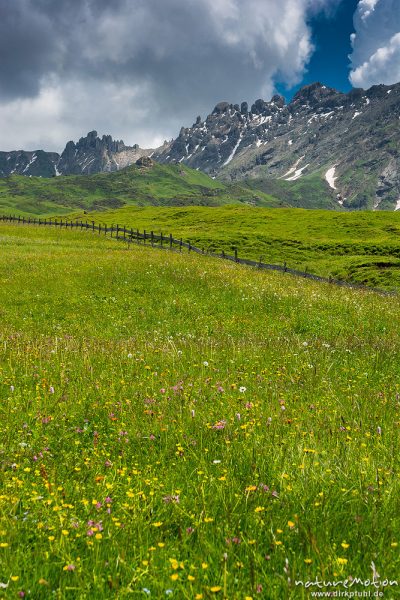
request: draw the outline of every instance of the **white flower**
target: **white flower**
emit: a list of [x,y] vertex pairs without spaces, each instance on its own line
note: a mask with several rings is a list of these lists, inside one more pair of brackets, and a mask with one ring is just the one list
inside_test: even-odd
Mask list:
[[220,464],[221,462],[221,460],[213,460],[213,464]]
[[245,386],[241,386],[239,389],[240,394],[241,393],[245,393],[247,388]]
[[127,357],[129,358],[129,359],[133,357],[133,354],[132,353],[128,353]]
[[203,364],[205,367],[208,367],[209,365],[208,361],[204,361]]

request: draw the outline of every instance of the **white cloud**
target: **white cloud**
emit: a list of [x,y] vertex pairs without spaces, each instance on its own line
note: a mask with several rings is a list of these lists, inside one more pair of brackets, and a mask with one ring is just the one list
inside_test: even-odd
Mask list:
[[399,0],[360,0],[354,17],[354,21],[356,33],[352,36],[352,42],[353,50],[351,55],[352,69],[350,75],[350,81],[356,87],[367,88],[378,83],[390,84],[397,83],[400,79],[400,19]]
[[[114,0],[113,4],[105,0],[58,0],[57,7],[48,0],[14,0],[4,6],[4,13],[10,13],[6,28],[0,32],[4,49],[11,43],[20,53],[8,55],[7,71],[0,71],[0,149],[15,148],[61,150],[68,139],[76,139],[92,129],[124,139],[126,143],[150,146],[176,135],[181,125],[191,125],[198,113],[204,117],[221,99],[235,103],[273,95],[276,76],[290,87],[300,81],[313,50],[308,20],[310,14],[335,7],[341,0],[193,0]],[[25,43],[26,31],[30,32],[30,46]],[[11,24],[17,19],[19,26],[13,30]],[[22,76],[12,79],[19,72]]]
[[400,81],[400,33],[397,33],[391,38],[386,46],[380,48],[364,63],[352,71],[351,80],[355,87],[369,87],[377,83],[392,84]]

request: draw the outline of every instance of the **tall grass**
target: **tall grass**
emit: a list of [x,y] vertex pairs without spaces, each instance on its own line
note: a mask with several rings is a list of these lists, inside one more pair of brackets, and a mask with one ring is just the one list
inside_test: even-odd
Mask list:
[[[1,400],[0,591],[4,598],[144,598],[309,598],[309,591],[295,581],[371,579],[376,568],[381,580],[399,577],[399,366],[400,353],[398,300],[368,292],[339,289],[274,273],[261,273],[221,261],[136,247],[129,249],[113,241],[88,233],[0,225],[0,333]],[[395,598],[399,588],[393,584],[385,589],[385,598]],[[374,590],[358,583],[351,589]]]

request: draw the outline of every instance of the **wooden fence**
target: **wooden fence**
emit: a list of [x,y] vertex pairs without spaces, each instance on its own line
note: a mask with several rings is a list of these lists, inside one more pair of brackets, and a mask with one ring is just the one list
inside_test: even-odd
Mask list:
[[188,242],[184,242],[182,238],[178,239],[174,238],[172,234],[165,235],[161,233],[156,235],[153,231],[139,231],[139,229],[129,228],[118,224],[109,226],[95,223],[95,221],[70,220],[64,219],[23,217],[12,215],[0,215],[0,221],[41,226],[51,226],[62,229],[73,229],[88,230],[99,235],[109,235],[117,240],[124,241],[129,244],[133,242],[146,244],[162,249],[174,250],[180,252],[184,249],[188,251],[230,261],[264,270],[271,270],[283,272],[296,276],[330,284],[369,291],[374,291],[386,295],[397,295],[397,291],[389,291],[349,282],[332,278],[328,278],[290,268],[285,263],[281,265],[264,263],[261,259],[257,261],[239,257],[237,249],[234,249],[234,254],[230,255],[224,252],[216,253],[201,249]]

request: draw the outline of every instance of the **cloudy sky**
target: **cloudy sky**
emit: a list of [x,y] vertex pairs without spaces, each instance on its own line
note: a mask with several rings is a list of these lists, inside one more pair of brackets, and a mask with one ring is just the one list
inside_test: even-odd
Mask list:
[[75,140],[93,129],[123,140],[128,144],[138,143],[143,147],[152,147],[176,135],[181,125],[190,126],[199,113],[204,118],[220,100],[252,102],[259,97],[267,99],[277,90],[289,97],[301,85],[317,79],[344,91],[352,87],[368,87],[377,83],[393,83],[400,80],[400,0],[0,0],[0,150],[43,148],[47,150],[61,151],[69,139]]

